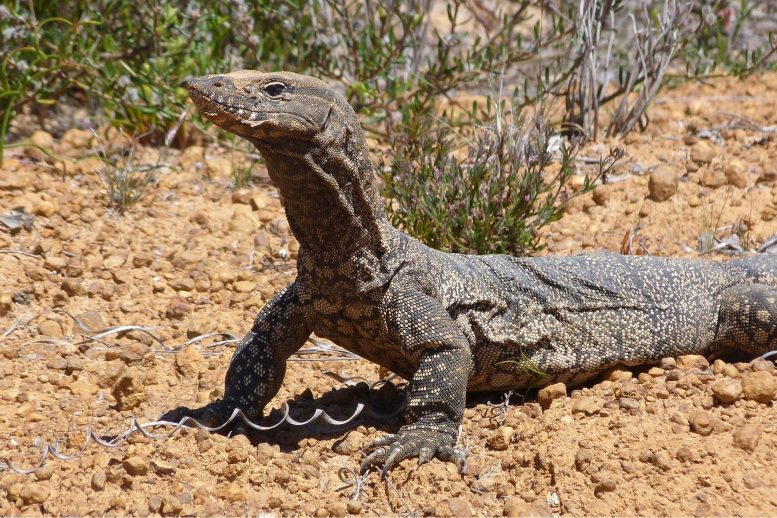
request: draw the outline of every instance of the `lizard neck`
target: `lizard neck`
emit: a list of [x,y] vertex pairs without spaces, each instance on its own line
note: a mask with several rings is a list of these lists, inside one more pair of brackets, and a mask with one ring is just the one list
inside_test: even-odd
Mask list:
[[400,239],[399,232],[388,222],[376,185],[374,168],[359,129],[358,133],[346,131],[334,142],[287,142],[274,146],[261,142],[254,143],[265,159],[269,175],[280,192],[290,228],[300,245],[298,268],[300,273],[309,272],[319,281],[345,289],[347,285],[360,291],[378,286],[392,274],[387,255],[397,251]]

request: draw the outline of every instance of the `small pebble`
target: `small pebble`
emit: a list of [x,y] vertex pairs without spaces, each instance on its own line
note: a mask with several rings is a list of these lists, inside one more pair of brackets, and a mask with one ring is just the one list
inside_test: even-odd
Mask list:
[[123,466],[126,472],[131,475],[136,476],[141,476],[147,474],[149,470],[148,459],[142,456],[136,455],[128,458],[123,461]]
[[742,384],[738,379],[728,378],[723,378],[712,384],[711,389],[715,398],[723,403],[730,404],[740,399],[743,394],[743,389]]
[[585,472],[587,468],[588,468],[592,461],[592,456],[590,450],[583,448],[579,448],[575,456],[575,465],[578,471]]
[[543,409],[548,409],[553,401],[567,395],[567,389],[565,383],[557,383],[545,387],[539,390],[537,397],[540,404]]
[[758,371],[746,374],[742,378],[742,386],[745,399],[756,401],[762,403],[767,403],[771,401],[777,393],[777,378],[767,371]]
[[746,424],[735,431],[733,435],[734,444],[738,447],[749,452],[755,450],[758,444],[761,430],[757,425],[751,424]]
[[46,502],[50,494],[50,488],[48,484],[40,483],[27,483],[22,486],[19,495],[23,502],[28,505],[35,504],[42,504]]
[[710,415],[706,412],[699,409],[694,409],[689,414],[688,419],[691,429],[695,432],[703,436],[711,434],[714,428],[714,424]]
[[489,449],[497,451],[503,451],[507,450],[515,432],[514,428],[507,426],[500,426],[500,427],[492,431],[487,441],[487,445]]
[[107,473],[103,470],[99,470],[94,472],[91,478],[91,487],[96,491],[100,491],[104,490],[107,480]]

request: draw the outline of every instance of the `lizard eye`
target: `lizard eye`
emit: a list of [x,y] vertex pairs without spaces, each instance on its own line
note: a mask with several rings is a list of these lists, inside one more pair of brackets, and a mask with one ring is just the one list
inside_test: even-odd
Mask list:
[[264,92],[271,98],[280,98],[286,89],[286,84],[279,82],[271,82],[263,87]]

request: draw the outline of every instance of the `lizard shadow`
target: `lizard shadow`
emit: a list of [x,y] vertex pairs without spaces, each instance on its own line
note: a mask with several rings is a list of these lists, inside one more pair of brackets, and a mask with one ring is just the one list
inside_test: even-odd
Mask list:
[[[253,446],[263,443],[279,446],[282,452],[293,452],[309,445],[308,439],[325,440],[336,438],[332,448],[343,452],[364,446],[362,437],[354,443],[348,439],[348,433],[362,425],[384,433],[395,433],[405,422],[403,418],[406,396],[404,384],[396,385],[390,382],[379,382],[372,387],[364,381],[348,386],[335,388],[315,398],[309,388],[297,394],[287,402],[288,411],[275,407],[260,421],[254,424],[266,427],[273,426],[271,430],[263,431],[254,429],[238,420],[234,424],[216,432],[226,436],[245,434]],[[536,403],[536,389],[527,394],[513,394],[509,397],[503,392],[467,393],[466,409],[487,405],[479,417],[498,420],[505,406],[526,406],[527,415],[539,415],[541,411]],[[323,416],[303,425],[297,423],[309,421],[317,411],[323,411],[326,417],[343,424],[328,424]],[[364,408],[358,413],[360,404]]]
[[[332,448],[350,449],[353,445],[344,445],[347,441],[347,433],[360,426],[371,427],[387,433],[395,432],[403,422],[402,413],[405,403],[404,390],[390,382],[381,382],[371,386],[364,381],[343,387],[334,388],[315,398],[309,388],[297,394],[287,402],[288,411],[275,407],[260,421],[254,424],[266,427],[276,425],[271,430],[263,431],[254,429],[238,420],[234,424],[216,432],[224,435],[245,434],[253,446],[263,443],[278,445],[283,452],[292,452],[304,446],[303,441],[308,439],[323,440],[338,438]],[[301,424],[311,419],[317,411],[323,411],[322,415],[308,423]],[[335,424],[326,422],[329,417]]]

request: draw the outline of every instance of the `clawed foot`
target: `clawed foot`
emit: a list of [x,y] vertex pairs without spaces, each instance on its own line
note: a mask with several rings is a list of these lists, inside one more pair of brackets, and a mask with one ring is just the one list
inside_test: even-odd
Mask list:
[[440,432],[424,428],[414,428],[410,425],[401,429],[398,434],[392,434],[370,443],[364,448],[364,452],[367,456],[361,465],[360,470],[361,475],[367,472],[371,467],[380,466],[382,476],[386,476],[387,472],[403,460],[417,456],[419,466],[429,461],[436,457],[441,460],[455,463],[460,472],[465,468],[465,456],[464,451],[453,447],[454,438],[448,432]]

